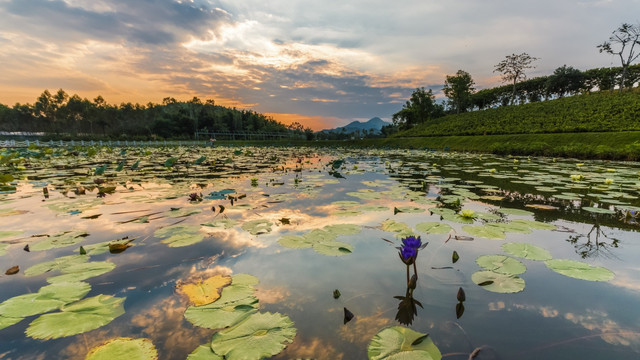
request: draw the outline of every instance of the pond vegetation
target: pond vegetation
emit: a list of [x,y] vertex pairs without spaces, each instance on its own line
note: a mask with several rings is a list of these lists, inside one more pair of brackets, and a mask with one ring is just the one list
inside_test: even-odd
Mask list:
[[0,149],[0,262],[2,266],[0,308],[0,353],[9,359],[59,356],[64,358],[217,359],[306,358],[329,359],[393,359],[398,358],[443,359],[637,358],[640,351],[640,314],[634,305],[640,300],[640,275],[635,263],[640,250],[637,238],[640,204],[640,175],[637,163],[478,155],[417,150],[387,150],[253,147],[75,148]]

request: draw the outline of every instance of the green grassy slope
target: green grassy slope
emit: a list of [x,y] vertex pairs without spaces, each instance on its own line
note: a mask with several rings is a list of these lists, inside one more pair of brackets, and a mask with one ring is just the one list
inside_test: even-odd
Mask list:
[[621,93],[608,91],[568,97],[516,106],[507,106],[491,109],[447,116],[435,120],[431,124],[419,126],[396,134],[395,137],[410,137],[462,135],[521,134],[544,133],[587,132],[604,132],[633,131],[640,130],[640,89],[636,88],[632,91],[628,91]]

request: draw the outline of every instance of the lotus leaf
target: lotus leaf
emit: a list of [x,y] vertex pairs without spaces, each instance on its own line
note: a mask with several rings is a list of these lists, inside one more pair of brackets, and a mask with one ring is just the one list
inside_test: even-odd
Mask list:
[[289,248],[309,248],[313,246],[313,242],[309,240],[305,237],[299,236],[288,235],[284,236],[278,240],[278,243],[283,246]]
[[478,271],[472,275],[472,281],[486,290],[499,293],[516,293],[521,291],[525,288],[525,283],[523,279],[515,275],[510,275],[498,273],[491,271]]
[[107,295],[97,295],[62,307],[61,312],[41,315],[40,317],[31,322],[26,331],[27,335],[33,338],[46,340],[69,336],[86,332],[98,328],[107,324],[120,315],[124,314],[124,310],[123,303],[125,298],[114,297]]
[[338,224],[334,225],[329,225],[324,227],[323,229],[331,234],[336,236],[343,235],[352,235],[360,233],[361,229],[361,226],[353,224]]
[[0,316],[0,330],[15,324],[24,319],[20,317],[15,318],[13,317],[8,317]]
[[247,221],[242,225],[242,229],[248,232],[253,235],[257,235],[261,234],[270,233],[271,231],[272,224],[269,220],[259,219],[257,220]]
[[486,226],[463,226],[461,229],[473,236],[482,237],[492,239],[504,240],[506,236],[504,232],[494,227]]
[[544,261],[548,268],[560,274],[578,279],[593,281],[611,281],[614,277],[614,273],[603,267],[598,267],[587,264],[583,262],[563,259],[553,259]]
[[368,347],[368,358],[371,360],[397,360],[406,359],[435,360],[440,360],[442,356],[440,351],[427,334],[423,334],[401,326],[393,326],[382,330],[373,337]]
[[205,345],[201,345],[198,347],[191,353],[187,356],[187,360],[224,360],[223,357],[218,355],[214,353],[209,344]]
[[200,228],[199,226],[187,225],[173,225],[156,230],[155,234],[153,235],[159,238],[165,238],[161,241],[171,247],[179,247],[191,245],[199,242],[204,239],[204,234],[199,232]]
[[453,229],[447,224],[436,222],[423,222],[425,223],[420,223],[416,225],[416,231],[423,232],[433,234],[447,234]]
[[533,229],[542,230],[552,230],[556,229],[556,226],[551,224],[536,221],[530,220],[519,219],[511,221],[511,224],[520,224],[525,225]]
[[61,270],[67,267],[77,264],[83,263],[89,260],[89,255],[71,255],[57,258],[53,260],[38,264],[34,265],[30,267],[24,271],[25,276],[34,276],[46,273],[47,272],[57,270]]
[[546,250],[540,247],[533,245],[525,243],[517,243],[513,242],[511,243],[507,243],[502,245],[502,250],[514,256],[523,258],[533,260],[543,261],[552,259],[552,255]]
[[90,350],[85,359],[86,360],[155,360],[159,357],[157,351],[151,340],[144,338],[135,339],[126,337],[121,337],[119,338],[111,339],[105,343]]
[[223,288],[231,283],[231,277],[227,276],[218,275],[193,283],[182,284],[177,286],[178,291],[188,296],[189,299],[195,306],[199,306],[209,304],[215,301],[220,297],[220,293]]
[[220,331],[213,335],[211,342],[211,349],[217,354],[230,359],[261,359],[273,356],[279,353],[286,347],[287,343],[291,343],[297,332],[292,321],[287,316],[276,313],[255,313],[250,316],[239,323],[227,329]]
[[117,267],[114,263],[107,261],[102,261],[100,262],[90,262],[71,265],[62,269],[61,271],[63,275],[48,278],[47,282],[51,283],[68,282],[74,282],[84,280],[101,275],[110,271]]
[[526,270],[526,266],[519,261],[513,258],[507,256],[501,255],[485,255],[477,258],[476,263],[481,267],[488,270],[504,274],[513,275],[523,274]]
[[616,212],[612,210],[604,208],[592,207],[582,207],[583,210],[593,213],[600,214],[615,214]]
[[32,251],[38,251],[47,250],[55,248],[59,248],[68,246],[76,244],[82,241],[88,234],[83,231],[73,231],[69,232],[63,232],[56,234],[29,246]]

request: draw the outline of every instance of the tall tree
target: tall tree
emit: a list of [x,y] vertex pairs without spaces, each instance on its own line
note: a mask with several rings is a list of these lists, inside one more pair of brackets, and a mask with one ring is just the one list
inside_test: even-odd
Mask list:
[[517,82],[526,79],[525,71],[536,67],[532,65],[533,61],[538,60],[538,58],[533,57],[526,53],[518,54],[507,55],[504,60],[495,65],[494,72],[501,72],[503,81],[508,83],[512,83],[512,93],[510,103],[513,105],[516,93],[516,86]]
[[446,97],[449,98],[449,105],[456,113],[465,112],[471,105],[471,96],[474,90],[473,85],[475,84],[471,76],[468,72],[462,70],[458,70],[455,75],[448,76],[447,74],[443,91]]
[[422,124],[431,119],[441,116],[443,111],[442,106],[436,103],[435,102],[435,97],[431,89],[427,91],[423,88],[417,88],[412,94],[410,99],[403,106],[403,108],[392,116],[393,123],[399,126],[400,129],[408,129],[418,124]]
[[555,94],[562,98],[566,94],[575,94],[584,88],[585,78],[583,72],[570,66],[563,65],[563,66],[556,69],[553,74],[546,79],[546,89],[548,94]]
[[620,92],[625,85],[625,81],[629,65],[633,63],[640,55],[640,51],[636,53],[635,45],[640,45],[640,24],[636,25],[632,25],[624,22],[618,29],[614,30],[608,41],[605,42],[597,46],[600,53],[605,52],[612,55],[617,55],[621,62],[622,68],[622,72],[620,84]]

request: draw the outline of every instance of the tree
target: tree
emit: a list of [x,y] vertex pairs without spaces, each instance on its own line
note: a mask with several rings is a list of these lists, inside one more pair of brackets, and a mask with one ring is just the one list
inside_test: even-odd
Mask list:
[[[600,53],[605,52],[612,55],[617,55],[621,62],[622,68],[622,72],[620,84],[620,92],[625,85],[625,81],[629,65],[640,56],[640,52],[636,53],[635,45],[640,45],[640,24],[636,25],[632,25],[624,22],[618,29],[614,30],[608,41],[605,42],[597,46]],[[613,49],[618,48],[619,50]]]
[[494,72],[501,72],[503,81],[507,83],[512,83],[512,93],[510,103],[513,104],[514,102],[516,91],[516,82],[526,79],[525,71],[536,67],[532,65],[533,61],[538,60],[538,58],[533,57],[526,53],[518,54],[507,55],[503,61],[495,65]]
[[563,65],[563,66],[556,69],[553,74],[546,79],[546,89],[548,94],[555,94],[562,98],[566,94],[575,94],[584,88],[585,77],[583,73],[579,70],[570,66]]
[[461,112],[466,112],[468,108],[472,105],[471,96],[474,90],[473,85],[475,84],[470,74],[462,70],[457,70],[456,75],[446,76],[445,84],[443,90],[444,94],[449,98],[449,106],[458,114]]
[[392,119],[394,124],[399,126],[400,129],[408,129],[418,124],[422,124],[433,118],[438,117],[442,111],[442,106],[435,103],[435,97],[431,89],[427,91],[423,88],[417,88],[412,94],[410,99],[404,104],[402,109],[398,113],[393,114]]

